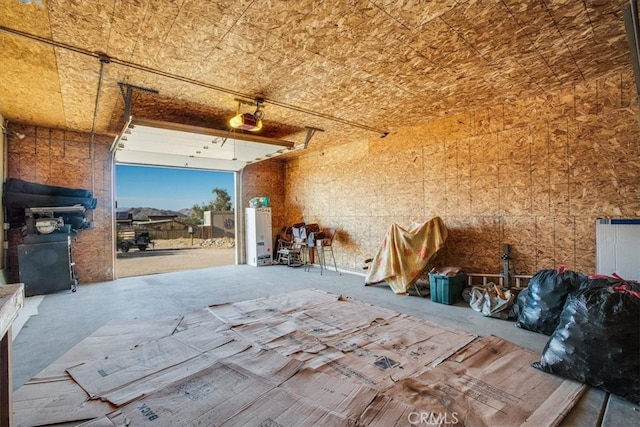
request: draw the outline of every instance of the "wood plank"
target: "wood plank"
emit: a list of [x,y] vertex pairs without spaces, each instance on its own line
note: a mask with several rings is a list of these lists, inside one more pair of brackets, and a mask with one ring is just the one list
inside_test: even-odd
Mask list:
[[24,306],[24,284],[12,284],[10,285],[4,285],[0,286],[0,336],[4,337],[13,322],[16,318],[20,309]]
[[0,351],[0,426],[5,427],[9,427],[13,425],[12,420],[13,407],[12,406],[12,392],[13,388],[12,375],[12,366],[11,362],[12,358],[11,347],[12,340],[11,333],[11,325],[16,318],[20,309],[24,306],[24,284],[0,285],[0,328],[1,332]]
[[0,344],[0,426],[5,427],[12,426],[12,415],[13,411],[12,400],[12,389],[13,389],[11,360],[12,356],[11,351],[11,328],[2,337]]

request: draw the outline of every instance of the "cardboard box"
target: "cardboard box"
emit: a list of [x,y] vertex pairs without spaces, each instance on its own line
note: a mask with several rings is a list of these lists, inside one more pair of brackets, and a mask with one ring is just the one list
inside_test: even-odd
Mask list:
[[432,301],[443,304],[452,305],[462,299],[461,295],[467,281],[467,276],[463,272],[455,276],[449,276],[429,273],[430,293]]

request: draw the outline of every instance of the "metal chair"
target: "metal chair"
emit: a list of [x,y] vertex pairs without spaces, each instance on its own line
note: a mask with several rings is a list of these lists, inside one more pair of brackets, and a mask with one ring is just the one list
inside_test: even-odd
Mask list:
[[297,267],[303,264],[303,251],[305,244],[305,240],[300,237],[299,224],[295,224],[291,227],[286,227],[282,237],[278,238],[277,261],[280,264],[285,264],[292,267]]
[[336,228],[329,228],[327,229],[323,229],[324,237],[321,239],[316,240],[316,250],[318,254],[320,267],[322,275],[324,269],[326,269],[326,258],[327,252],[330,252],[334,263],[335,271],[341,275],[338,269],[332,245],[332,243],[336,233]]

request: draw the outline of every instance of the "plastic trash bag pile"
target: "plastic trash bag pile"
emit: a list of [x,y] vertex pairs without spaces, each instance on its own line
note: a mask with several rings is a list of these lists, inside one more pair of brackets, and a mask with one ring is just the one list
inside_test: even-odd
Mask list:
[[531,365],[536,368],[595,386],[640,405],[640,285],[632,281],[627,281],[616,275],[610,276],[594,275],[588,276],[561,268],[557,270],[540,270],[532,279],[527,290],[521,293],[515,306],[519,311],[515,326],[548,335],[550,339],[543,350],[540,361]]

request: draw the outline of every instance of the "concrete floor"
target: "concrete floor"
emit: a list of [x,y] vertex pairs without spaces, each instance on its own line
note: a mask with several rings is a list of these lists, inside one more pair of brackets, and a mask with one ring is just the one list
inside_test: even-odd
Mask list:
[[[37,314],[29,318],[14,338],[13,345],[14,389],[19,387],[108,321],[116,319],[133,319],[182,314],[211,305],[257,298],[300,289],[314,288],[341,295],[399,312],[421,317],[434,322],[481,336],[495,335],[537,352],[541,352],[548,340],[547,336],[514,327],[513,322],[484,317],[462,302],[451,306],[431,302],[429,298],[395,295],[387,285],[381,284],[365,287],[363,275],[325,271],[322,276],[318,267],[308,270],[283,266],[253,267],[244,264],[196,270],[125,278],[113,281],[79,286],[76,293],[65,291],[44,296],[37,307]],[[635,418],[640,426],[640,412],[629,404],[623,406],[625,412],[618,414],[627,422]],[[618,425],[609,421],[606,426]]]

